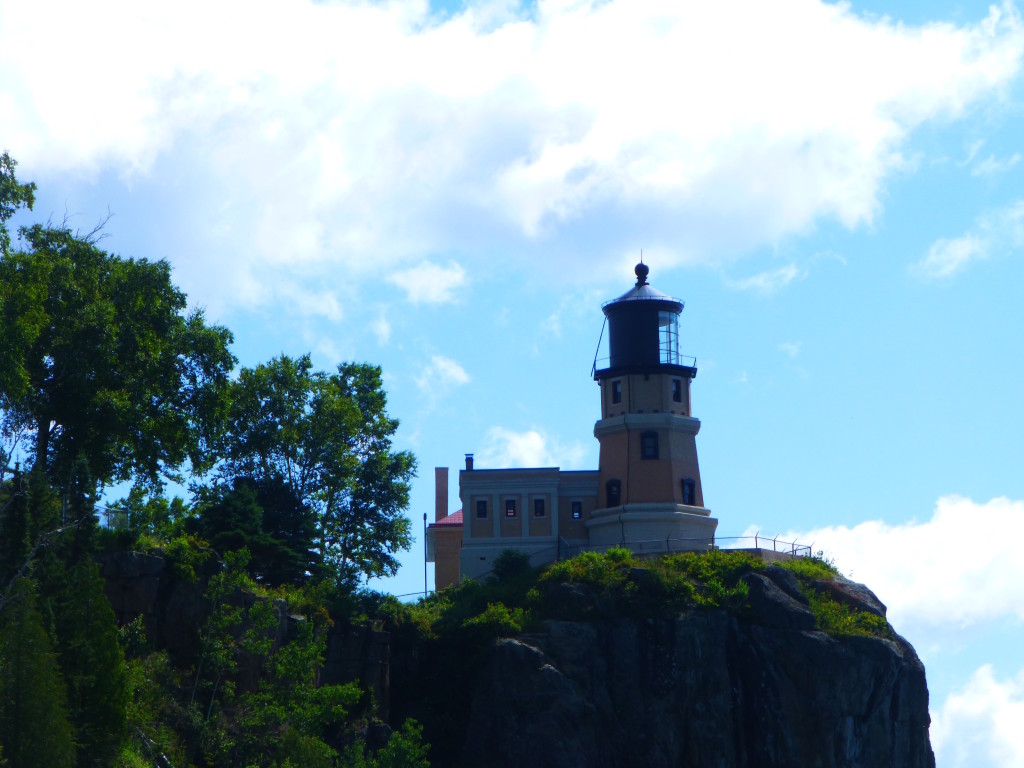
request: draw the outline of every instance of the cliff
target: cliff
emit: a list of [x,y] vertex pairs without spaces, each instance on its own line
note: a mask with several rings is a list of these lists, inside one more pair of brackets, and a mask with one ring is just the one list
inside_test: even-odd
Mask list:
[[[845,580],[820,560],[771,565],[744,553],[714,553],[639,560],[614,549],[606,555],[587,554],[540,571],[511,567],[490,584],[469,583],[414,606],[372,595],[355,615],[337,617],[327,637],[322,682],[358,681],[371,695],[377,716],[400,723],[409,716],[422,722],[433,768],[483,767],[580,768],[673,767],[928,768],[935,765],[928,737],[928,696],[924,669],[913,649],[885,620],[885,608],[868,588]],[[208,611],[200,584],[176,577],[160,558],[123,552],[103,559],[108,593],[122,623],[142,614],[154,644],[183,659],[195,654],[198,627]],[[299,620],[280,607],[279,642],[286,642],[289,624]]]
[[471,640],[462,642],[456,669],[436,655],[423,661],[444,668],[443,674],[421,674],[419,684],[440,687],[445,693],[427,697],[433,712],[413,706],[427,723],[425,737],[437,739],[434,766],[601,768],[659,767],[929,768],[935,765],[929,741],[928,695],[924,669],[914,649],[884,621],[885,608],[869,589],[838,576],[797,575],[786,567],[757,563],[732,581],[716,582],[717,599],[702,598],[699,583],[695,600],[674,601],[666,595],[654,569],[635,561],[617,569],[621,580],[543,577],[532,595],[535,613],[548,616],[529,631],[492,639],[488,652],[474,658]]
[[788,766],[832,768],[841,766],[922,767],[935,765],[928,739],[928,700],[924,669],[910,645],[899,639],[859,636],[836,638],[815,630],[808,610],[797,603],[779,601],[765,612],[739,617],[725,610],[692,611],[671,619],[599,621],[546,621],[544,631],[530,637],[501,639],[478,677],[466,731],[463,765],[605,768],[632,766]]

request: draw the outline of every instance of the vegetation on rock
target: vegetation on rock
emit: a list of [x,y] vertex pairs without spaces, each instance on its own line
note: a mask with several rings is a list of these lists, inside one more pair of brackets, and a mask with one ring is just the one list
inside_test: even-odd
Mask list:
[[[309,356],[277,358],[232,375],[231,332],[206,320],[172,282],[169,262],[115,256],[100,248],[102,225],[85,235],[51,223],[21,227],[15,240],[6,226],[14,213],[34,203],[35,186],[18,181],[14,159],[0,154],[0,763],[15,768],[40,765],[368,766],[427,765],[415,723],[369,744],[363,734],[377,714],[371,695],[354,684],[322,685],[326,636],[333,620],[345,622],[364,577],[394,573],[397,552],[411,545],[411,527],[405,515],[415,458],[390,444],[399,423],[388,415],[379,367],[343,362],[333,374],[313,370]],[[118,553],[150,564],[153,591],[178,596],[177,646],[163,648],[159,615],[124,615],[119,629],[96,559]],[[103,528],[97,515],[107,489],[120,482],[131,487],[125,499],[107,503]],[[164,496],[167,481],[190,482],[191,501]]]

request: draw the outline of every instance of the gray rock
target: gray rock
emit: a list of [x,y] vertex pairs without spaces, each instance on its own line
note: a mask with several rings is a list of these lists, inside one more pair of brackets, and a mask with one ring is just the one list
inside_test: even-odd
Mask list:
[[788,595],[802,604],[807,605],[808,601],[800,587],[799,581],[793,572],[778,565],[770,565],[763,573]]
[[[720,611],[693,611],[674,619],[591,622],[553,621],[545,623],[546,637],[535,645],[502,639],[478,679],[468,721],[461,765],[596,768],[719,766],[726,768],[781,766],[821,768],[933,768],[934,760],[928,739],[928,700],[923,667],[911,647],[903,641],[863,637],[834,638],[818,632],[764,625]],[[788,616],[802,615],[806,609],[765,576],[750,580],[769,606],[783,605]]]
[[814,587],[824,592],[833,599],[856,609],[869,612],[885,618],[887,608],[870,589],[863,584],[857,583],[837,574],[832,581],[814,581]]
[[749,604],[751,620],[763,626],[778,629],[799,631],[813,629],[817,620],[806,605],[806,600],[800,602],[781,589],[775,581],[759,573],[749,573],[742,578],[749,586]]

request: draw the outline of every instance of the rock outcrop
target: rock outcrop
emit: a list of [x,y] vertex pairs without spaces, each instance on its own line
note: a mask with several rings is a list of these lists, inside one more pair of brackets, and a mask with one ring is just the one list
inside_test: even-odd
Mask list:
[[[547,621],[544,632],[525,638],[500,640],[478,679],[466,731],[462,765],[597,768],[684,766],[831,768],[929,768],[935,765],[928,737],[928,698],[924,669],[912,647],[903,640],[861,636],[834,637],[813,630],[814,619],[790,572],[774,568],[745,577],[751,590],[748,610],[738,615],[723,610],[693,611],[674,618],[594,622]],[[884,607],[866,587],[839,582],[846,604],[884,614]]]

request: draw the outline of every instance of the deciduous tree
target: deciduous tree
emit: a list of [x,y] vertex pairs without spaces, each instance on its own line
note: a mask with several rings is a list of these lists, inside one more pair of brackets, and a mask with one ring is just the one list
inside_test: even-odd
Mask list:
[[186,296],[172,284],[168,262],[127,259],[105,253],[93,242],[64,228],[37,225],[21,230],[27,249],[4,253],[0,261],[0,425],[5,432],[27,435],[32,468],[44,470],[52,485],[65,491],[75,482],[96,486],[133,478],[156,485],[187,461],[196,469],[208,467],[213,458],[210,450],[226,408],[225,395],[234,359],[227,348],[233,337],[224,327],[206,325],[202,311],[187,312]]
[[395,554],[411,544],[411,524],[404,514],[409,499],[409,483],[415,472],[415,460],[410,452],[393,450],[391,441],[399,422],[388,416],[380,369],[367,364],[341,364],[335,374],[314,371],[308,355],[295,359],[283,355],[255,368],[243,368],[233,390],[226,451],[220,473],[225,483],[244,477],[263,489],[282,485],[315,514],[319,554],[341,580],[394,574],[399,566]]

